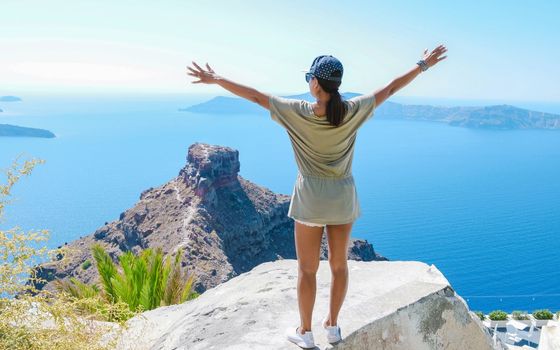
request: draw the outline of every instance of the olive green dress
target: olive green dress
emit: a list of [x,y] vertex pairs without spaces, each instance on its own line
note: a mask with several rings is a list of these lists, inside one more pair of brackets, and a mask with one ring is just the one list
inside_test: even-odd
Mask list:
[[373,92],[368,94],[360,95],[344,101],[349,108],[342,123],[337,127],[330,124],[325,116],[319,117],[314,114],[311,102],[270,95],[269,101],[271,118],[285,128],[290,139],[298,168],[297,178],[293,189],[288,216],[296,220],[320,224],[343,224],[352,222],[362,215],[352,171],[352,163],[357,132],[364,122],[372,118],[375,107],[375,96]]

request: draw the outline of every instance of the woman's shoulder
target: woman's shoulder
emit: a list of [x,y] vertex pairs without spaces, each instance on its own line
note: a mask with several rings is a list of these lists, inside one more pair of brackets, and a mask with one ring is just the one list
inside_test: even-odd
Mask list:
[[307,102],[304,100],[293,98],[276,95],[270,95],[269,100],[270,103],[276,106],[280,109],[286,109],[301,110],[305,104],[303,103]]
[[371,92],[363,94],[354,96],[346,101],[347,101],[353,105],[363,105],[369,103],[373,103],[375,100],[375,92]]

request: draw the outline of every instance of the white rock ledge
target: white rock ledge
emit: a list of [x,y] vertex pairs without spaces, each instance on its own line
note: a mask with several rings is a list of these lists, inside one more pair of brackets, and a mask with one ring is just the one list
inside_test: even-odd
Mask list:
[[[466,303],[450,286],[448,281],[435,266],[416,261],[374,261],[368,262],[349,260],[349,287],[338,320],[344,340],[334,346],[328,344],[320,324],[321,320],[328,312],[330,281],[331,276],[328,261],[322,260],[317,275],[317,295],[314,308],[312,328],[318,349],[396,349],[417,350],[450,349],[464,350],[507,349],[501,342],[494,348],[489,332],[474,314],[469,311]],[[183,350],[212,349],[300,349],[296,345],[287,341],[284,334],[286,327],[299,325],[299,316],[297,300],[297,260],[285,259],[262,264],[205,292],[196,299],[183,304],[155,309],[129,320],[129,328],[119,340],[118,349],[179,349]]]

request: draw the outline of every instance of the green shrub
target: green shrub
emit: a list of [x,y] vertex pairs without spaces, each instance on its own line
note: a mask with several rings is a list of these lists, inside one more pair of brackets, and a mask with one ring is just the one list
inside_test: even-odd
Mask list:
[[80,281],[74,277],[70,277],[68,281],[58,279],[53,282],[57,290],[66,292],[73,297],[80,299],[94,297],[99,297],[99,288],[94,285],[90,286]]
[[[110,326],[106,324],[92,326],[87,319],[98,319],[103,317],[98,313],[91,316],[82,314],[83,304],[92,303],[92,299],[86,298],[79,300],[68,298],[66,294],[56,295],[47,291],[38,291],[35,286],[47,282],[36,274],[35,266],[49,257],[56,257],[63,249],[49,250],[40,243],[48,240],[49,230],[23,232],[18,226],[8,230],[0,230],[0,349],[21,350],[42,350],[53,349],[60,350],[81,349],[96,350],[114,348],[114,339],[103,345],[102,339],[110,330]],[[0,184],[0,219],[2,219],[5,207],[11,194],[11,189],[23,175],[29,175],[36,164],[43,163],[43,160],[28,160],[20,167],[17,158],[12,167],[6,171],[7,184]],[[121,305],[105,307],[107,313],[118,314],[123,310]],[[128,307],[124,311],[129,312]]]
[[535,319],[544,320],[551,320],[553,317],[553,315],[551,311],[547,309],[538,309],[540,310],[535,310],[533,313],[533,317],[534,315]]
[[474,313],[478,316],[481,321],[484,321],[485,317],[484,313],[481,311],[474,311]]
[[529,316],[526,311],[522,311],[516,310],[517,311],[512,311],[512,318],[516,320],[529,320]]
[[91,265],[92,264],[90,260],[88,258],[81,266],[83,270],[87,270]]
[[494,321],[508,320],[507,319],[507,314],[505,311],[499,310],[495,310],[489,313],[489,318]]
[[173,263],[169,254],[164,260],[162,250],[159,246],[156,250],[149,248],[144,250],[137,256],[128,251],[118,257],[120,268],[115,264],[109,255],[99,243],[92,245],[92,252],[100,277],[102,285],[102,291],[95,286],[89,286],[74,278],[54,283],[58,290],[64,291],[77,298],[92,297],[96,296],[108,303],[114,303],[121,302],[127,304],[131,312],[139,312],[156,308],[160,306],[177,304],[196,298],[199,294],[191,290],[194,279],[194,274],[187,274],[182,271],[181,266],[182,250],[177,251]]
[[[37,265],[44,262],[48,257],[63,265],[69,263],[67,256],[68,250],[66,244],[50,251],[46,246],[41,247],[41,243],[48,240],[49,230],[23,232],[17,226],[8,230],[0,229],[0,349],[21,350],[72,350],[76,349],[103,350],[113,349],[118,335],[125,325],[125,321],[135,315],[128,304],[122,301],[121,293],[117,293],[119,300],[112,303],[103,297],[105,292],[96,286],[89,286],[74,279],[54,282],[64,284],[68,289],[56,294],[45,290],[37,290],[36,286],[45,284],[46,280],[37,275]],[[146,304],[157,304],[157,296],[161,295],[164,305],[197,297],[198,293],[190,291],[194,275],[186,279],[180,268],[179,252],[173,265],[168,259],[162,268],[161,252],[157,253],[150,252],[146,258],[146,282],[153,284],[148,288],[142,288],[141,299]],[[0,183],[0,222],[13,187],[22,176],[29,175],[37,163],[43,163],[43,160],[26,161],[21,168],[16,160],[13,166],[6,171],[7,184]],[[115,283],[115,290],[129,290],[128,277],[115,276],[110,281]],[[115,323],[90,323],[94,320],[109,321],[116,321],[120,327],[115,333]],[[116,337],[105,338],[110,333]],[[165,291],[160,291],[164,285]]]

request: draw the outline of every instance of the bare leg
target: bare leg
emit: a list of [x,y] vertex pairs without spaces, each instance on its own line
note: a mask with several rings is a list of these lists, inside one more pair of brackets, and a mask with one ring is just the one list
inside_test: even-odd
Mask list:
[[316,274],[319,266],[321,241],[323,233],[324,227],[313,227],[302,224],[295,221],[295,240],[296,252],[298,260],[298,280],[297,289],[298,301],[301,323],[299,330],[301,334],[306,331],[311,331],[312,315],[316,294]]
[[346,295],[348,284],[348,267],[347,263],[348,255],[348,249],[350,234],[353,223],[338,225],[327,225],[327,229],[329,252],[328,256],[331,270],[331,283],[329,313],[327,325],[332,326],[337,324],[338,315]]

